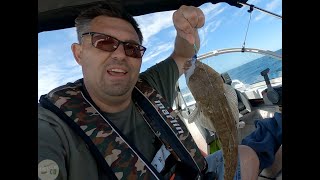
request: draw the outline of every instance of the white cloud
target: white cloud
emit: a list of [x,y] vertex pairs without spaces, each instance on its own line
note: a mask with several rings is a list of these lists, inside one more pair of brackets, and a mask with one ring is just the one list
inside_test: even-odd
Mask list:
[[54,56],[53,56],[54,54],[53,49],[49,48],[38,48],[38,56],[39,64],[46,63],[44,62],[52,61]]
[[138,23],[144,37],[144,43],[148,43],[149,38],[156,34],[162,30],[171,26],[173,26],[172,17],[174,11],[165,11],[167,12],[162,12],[154,13],[146,15],[139,16],[135,16],[135,18]]
[[175,28],[170,28],[172,29],[168,34],[167,32],[168,36],[166,36],[170,39],[175,39],[176,38],[177,32]]
[[144,63],[150,60],[154,60],[154,58],[160,54],[162,54],[166,52],[167,52],[172,49],[173,50],[174,45],[171,41],[170,43],[168,42],[161,42],[161,44],[159,45],[154,46],[154,48],[152,48],[152,50],[147,54],[151,54],[149,55],[148,55],[144,58],[143,59],[143,63]]
[[267,16],[266,15],[266,14],[262,12],[258,12],[260,13],[254,18],[254,21],[258,21]]
[[202,40],[201,45],[201,47],[205,47],[206,46],[208,42],[208,38],[205,37],[207,37],[218,28],[221,24],[222,20],[217,20],[210,22],[206,24],[205,25],[204,27],[199,30],[200,41],[201,40]]
[[72,82],[82,77],[81,71],[79,71],[79,68],[73,68],[69,69],[69,68],[64,69],[55,65],[56,64],[48,64],[50,65],[43,66],[39,66],[38,79],[38,85],[39,83],[38,90],[38,97],[39,99],[40,95],[48,93],[52,89],[64,84],[68,82]]
[[63,50],[59,49],[55,49],[51,48],[38,48],[38,62],[39,60],[38,67],[38,98],[43,94],[47,93],[54,88],[55,88],[68,82],[72,82],[82,77],[82,75],[80,67],[70,56],[62,54],[57,58],[57,50],[59,50],[59,52],[63,52]]
[[221,24],[221,20],[216,20],[218,21],[214,21],[207,24],[209,25],[205,26],[204,32],[207,34],[208,33],[214,32]]
[[204,38],[208,35],[206,31],[205,31],[205,27],[202,28],[198,30],[199,37],[201,42],[199,43],[201,43],[201,47],[200,48],[206,45],[208,40],[206,39],[208,38]]
[[282,0],[274,0],[272,1],[266,5],[266,9],[270,11],[272,11],[276,9],[281,6],[282,6]]
[[[282,0],[274,0],[272,1],[264,6],[266,7],[264,8],[260,8],[266,10],[270,12],[274,12],[273,13],[280,7],[282,7]],[[260,20],[268,15],[267,13],[259,11],[256,11],[260,13],[253,19],[256,21]]]
[[39,96],[46,93],[52,89],[58,86],[61,78],[63,78],[60,73],[59,70],[55,64],[46,64],[46,65],[42,63],[43,64],[39,64],[38,69],[38,85],[39,83],[38,90],[38,96]]
[[200,7],[203,12],[204,12],[205,16],[205,21],[208,22],[212,20],[214,18],[220,14],[225,11],[226,7],[221,4],[206,4],[206,6],[202,7]]
[[214,11],[222,6],[222,4],[218,4],[206,3],[199,7],[203,12],[205,15],[206,16],[210,15],[208,14],[211,13],[213,11]]
[[73,42],[78,42],[76,30],[75,28],[70,28],[66,30],[67,36],[68,39]]
[[[138,23],[144,37],[144,44],[148,44],[150,39],[155,35],[161,31],[165,29],[173,26],[172,18],[174,10],[173,11],[169,11],[154,13],[146,15],[139,16],[135,16],[135,18]],[[225,8],[218,9],[221,7],[221,4],[217,4],[207,3],[199,7],[204,12],[206,19],[206,21],[211,19],[223,12]]]
[[262,1],[260,0],[250,0],[246,3],[256,5],[260,3]]

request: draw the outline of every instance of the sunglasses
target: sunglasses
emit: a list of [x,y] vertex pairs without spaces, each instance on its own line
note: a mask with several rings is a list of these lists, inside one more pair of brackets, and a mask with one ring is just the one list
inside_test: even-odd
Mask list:
[[143,55],[146,50],[146,48],[136,43],[126,42],[121,41],[111,36],[105,34],[94,32],[86,32],[88,33],[83,33],[81,37],[82,37],[85,35],[90,35],[91,37],[91,41],[93,46],[98,49],[109,52],[113,52],[118,48],[120,44],[123,44],[125,55],[130,57],[137,58],[142,58]]

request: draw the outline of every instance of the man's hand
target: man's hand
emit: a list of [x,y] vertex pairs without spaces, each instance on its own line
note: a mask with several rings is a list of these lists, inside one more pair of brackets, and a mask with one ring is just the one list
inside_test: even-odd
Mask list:
[[[176,29],[177,33],[175,43],[174,50],[171,56],[175,61],[178,67],[179,71],[179,75],[181,75],[190,67],[191,63],[186,61],[191,59],[194,54],[199,50],[200,46],[200,41],[197,29],[203,27],[205,22],[205,18],[204,14],[201,9],[193,6],[188,6],[182,5],[178,10],[173,13],[173,23]],[[194,45],[197,47],[195,52]]]
[[173,17],[173,23],[176,29],[177,33],[177,35],[186,40],[191,44],[195,44],[197,33],[196,35],[197,28],[202,28],[205,22],[205,18],[204,14],[201,9],[198,8],[193,6],[188,6],[182,5],[178,10],[174,12]]

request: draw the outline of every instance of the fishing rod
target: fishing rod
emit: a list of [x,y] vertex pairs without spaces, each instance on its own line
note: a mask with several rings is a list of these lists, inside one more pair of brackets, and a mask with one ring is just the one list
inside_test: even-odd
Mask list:
[[243,2],[237,2],[237,3],[242,5],[249,6],[251,11],[254,9],[256,9],[260,11],[271,15],[276,17],[280,19],[282,19],[282,16],[279,15],[266,10],[262,9],[251,4],[250,4]]

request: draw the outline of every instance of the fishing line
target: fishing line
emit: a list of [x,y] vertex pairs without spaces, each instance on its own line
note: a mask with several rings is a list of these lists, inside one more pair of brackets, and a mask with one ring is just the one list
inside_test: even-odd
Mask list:
[[247,35],[249,28],[249,27],[251,20],[253,8],[253,6],[250,6],[250,9],[248,11],[250,14],[249,22],[248,23],[246,32],[245,37],[242,48],[242,52],[246,51],[245,50],[245,44]]
[[[209,82],[212,88],[214,88],[211,82],[209,77],[208,72],[207,72],[205,67],[203,63],[202,65],[204,70],[207,76]],[[195,55],[194,56],[195,60],[197,60],[197,55],[198,49],[195,43],[194,44]]]

